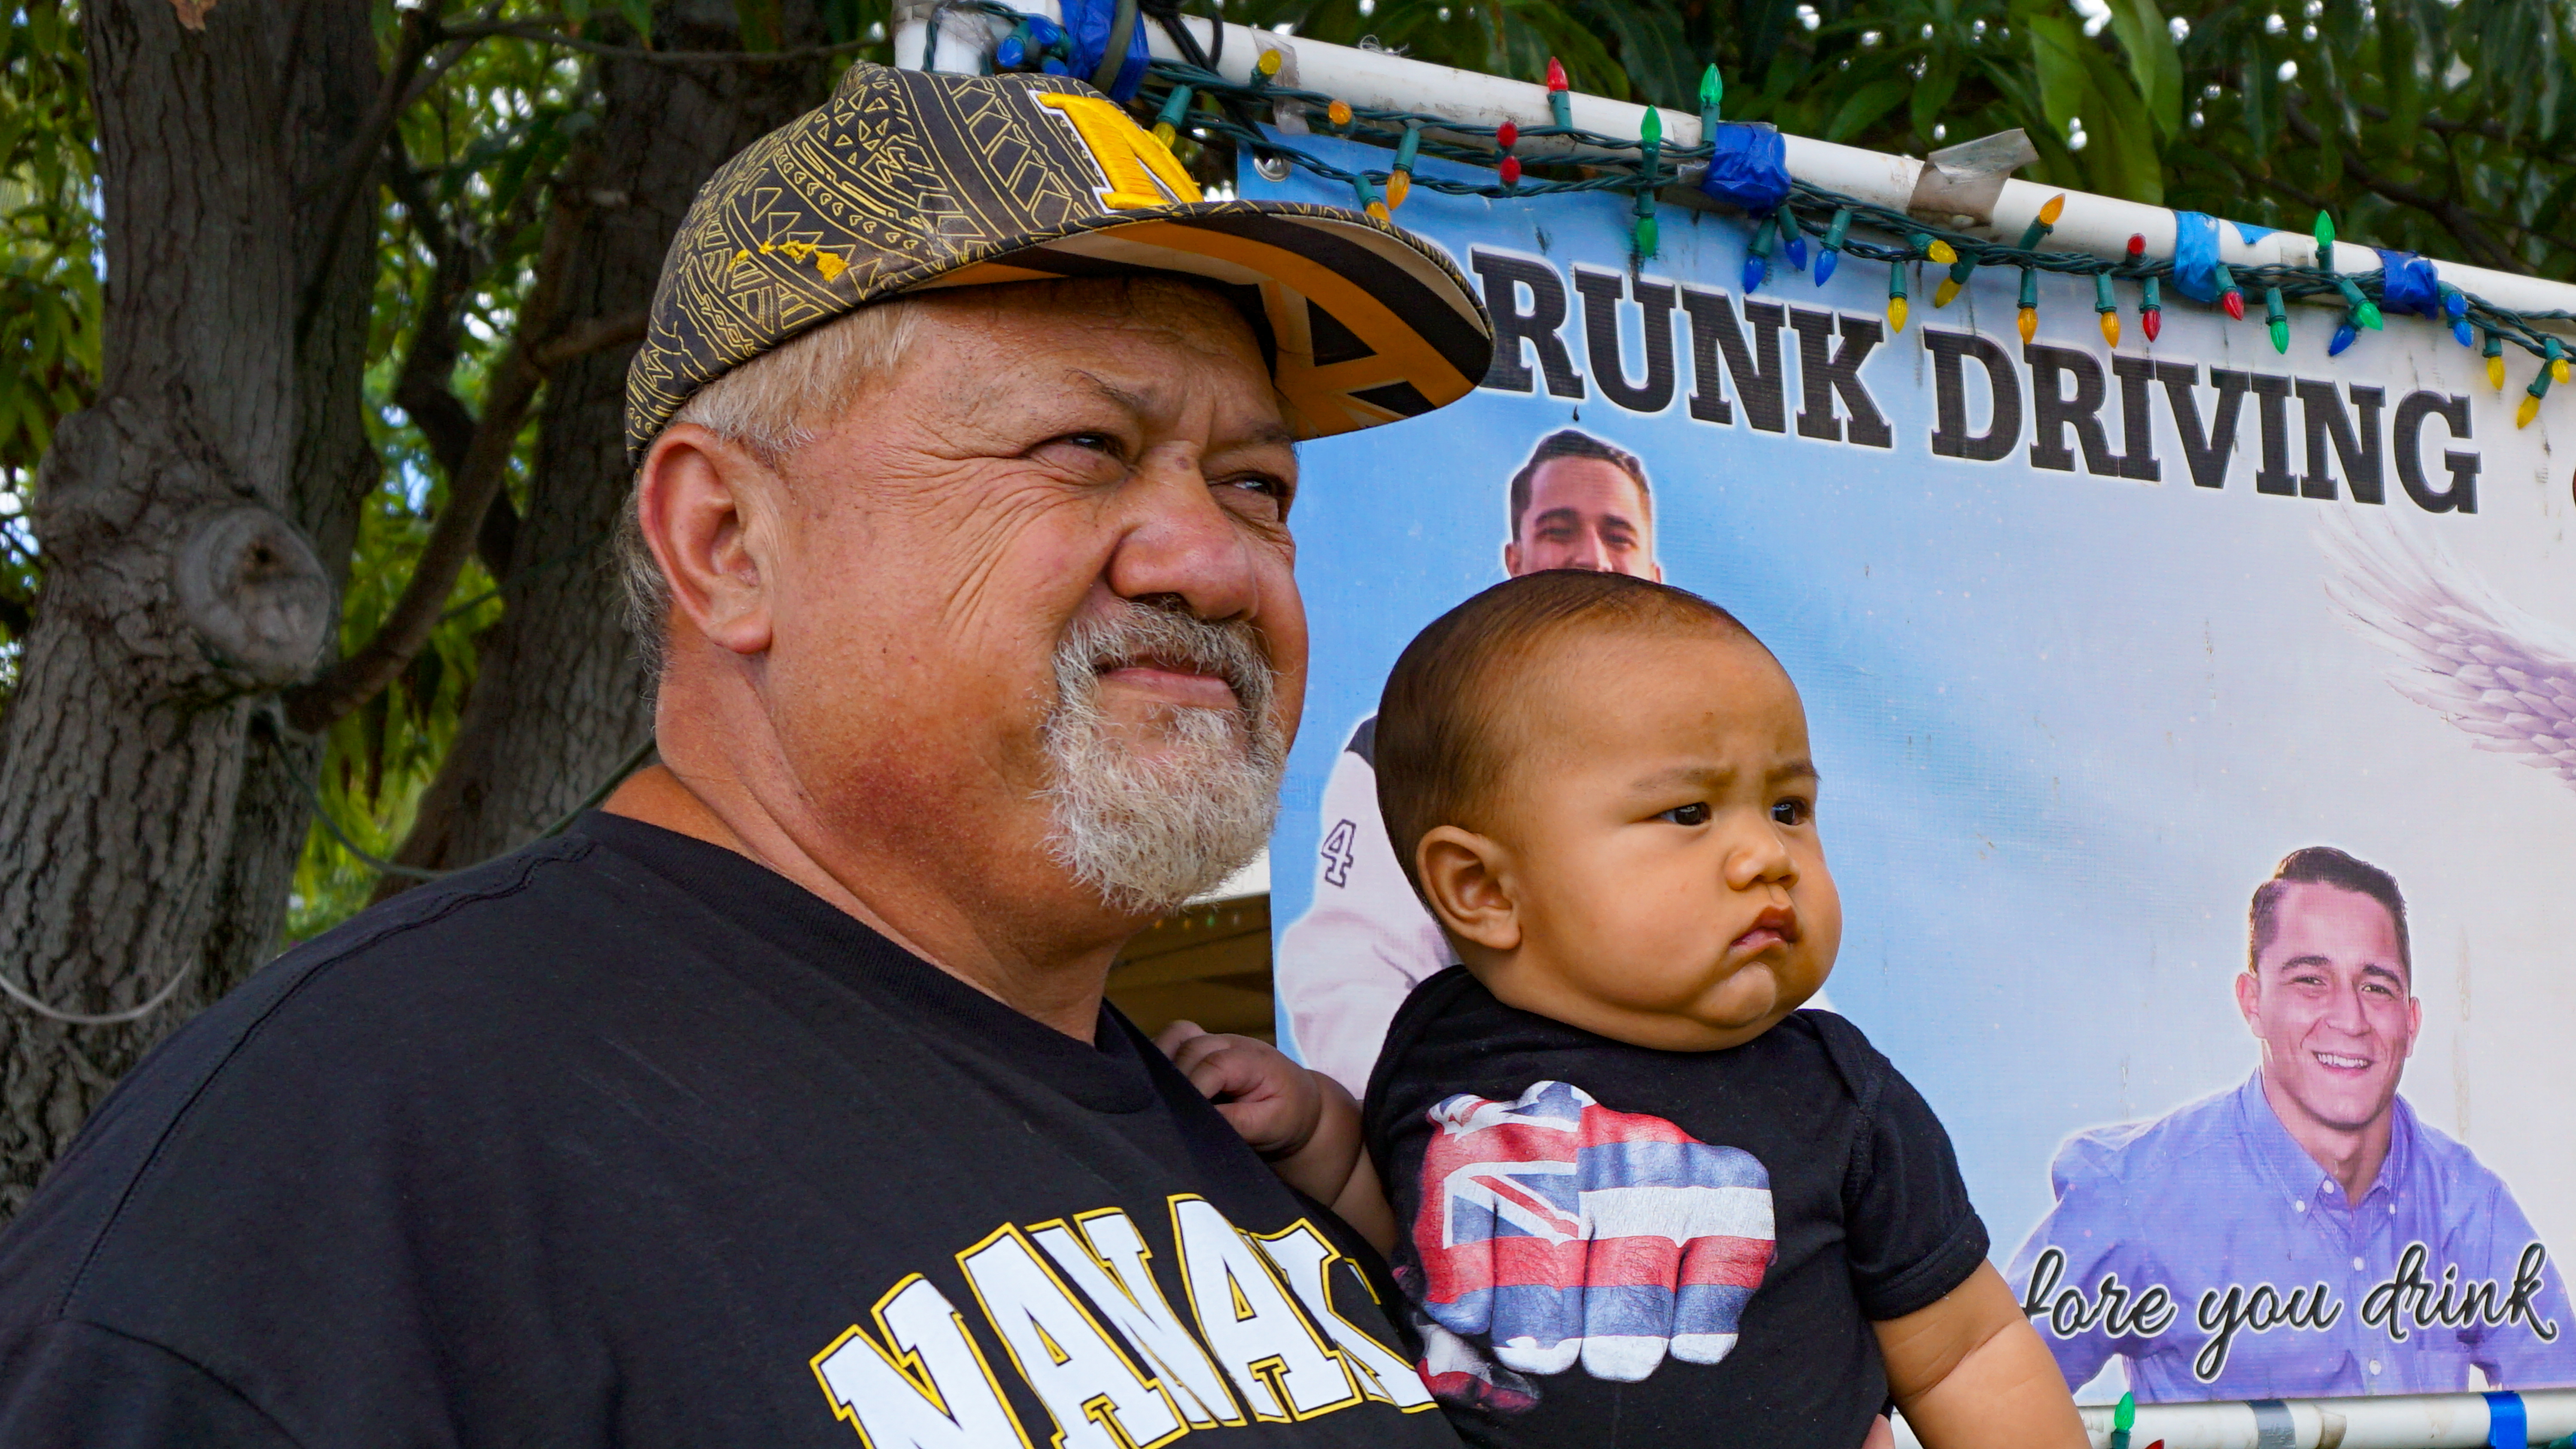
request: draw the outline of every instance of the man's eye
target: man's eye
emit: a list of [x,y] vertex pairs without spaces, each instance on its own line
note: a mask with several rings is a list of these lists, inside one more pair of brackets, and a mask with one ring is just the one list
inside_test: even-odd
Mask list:
[[1803,825],[1812,818],[1813,808],[1809,802],[1792,797],[1776,802],[1771,809],[1771,817],[1777,823],[1787,826]]
[[1284,479],[1266,474],[1249,474],[1222,480],[1222,486],[1267,497],[1284,503],[1291,494],[1291,487]]
[[1662,812],[1659,818],[1684,826],[1695,826],[1707,823],[1711,818],[1711,809],[1705,802],[1696,802]]
[[1101,479],[1114,476],[1124,470],[1125,446],[1114,434],[1087,431],[1066,434],[1051,438],[1031,450],[1030,457],[1087,478]]

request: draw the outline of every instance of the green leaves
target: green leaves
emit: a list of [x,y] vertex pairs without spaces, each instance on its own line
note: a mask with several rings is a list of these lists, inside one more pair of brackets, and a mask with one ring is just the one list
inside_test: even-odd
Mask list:
[[2163,177],[2153,121],[2130,72],[2065,14],[2037,13],[2034,8],[2016,12],[2015,23],[2029,39],[2046,130],[2034,138],[2055,177],[2096,191],[2154,205],[2163,200]]
[[1841,141],[1862,131],[1904,102],[1913,88],[1911,82],[1905,78],[1890,77],[1863,85],[1849,94],[1824,130],[1823,140]]
[[2109,0],[2111,11],[2110,26],[2127,58],[2129,74],[2159,137],[2171,137],[2181,126],[2182,69],[2178,51],[2166,21],[2153,0]]

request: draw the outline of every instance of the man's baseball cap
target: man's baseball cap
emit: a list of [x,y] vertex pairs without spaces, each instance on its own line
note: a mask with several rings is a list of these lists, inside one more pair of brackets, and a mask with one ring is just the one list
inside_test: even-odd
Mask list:
[[943,287],[1111,275],[1174,274],[1229,294],[1258,331],[1299,437],[1327,436],[1420,414],[1464,396],[1483,377],[1491,351],[1490,320],[1456,267],[1432,244],[1356,211],[1294,202],[1207,201],[1169,151],[1111,100],[1073,79],[1032,75],[972,77],[904,71],[862,63],[851,68],[826,103],[744,149],[705,183],[682,222],[662,269],[646,339],[630,368],[625,419],[629,454],[636,461],[692,394],[733,367],[859,307],[894,296]]

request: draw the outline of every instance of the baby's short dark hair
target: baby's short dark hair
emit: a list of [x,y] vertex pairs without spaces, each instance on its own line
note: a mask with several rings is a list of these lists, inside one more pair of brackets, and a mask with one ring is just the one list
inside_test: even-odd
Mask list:
[[1426,626],[1401,654],[1384,688],[1374,734],[1374,767],[1381,814],[1398,861],[1419,894],[1414,851],[1425,834],[1443,824],[1481,831],[1487,807],[1505,774],[1512,743],[1503,737],[1513,698],[1513,676],[1538,659],[1544,645],[1579,632],[1609,631],[1663,635],[1713,632],[1765,646],[1727,610],[1689,591],[1632,576],[1577,570],[1552,570],[1525,575],[1488,588]]

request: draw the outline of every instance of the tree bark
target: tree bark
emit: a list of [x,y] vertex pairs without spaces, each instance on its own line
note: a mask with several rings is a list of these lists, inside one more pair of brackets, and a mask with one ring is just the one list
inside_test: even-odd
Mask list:
[[[449,753],[423,798],[398,862],[426,869],[457,869],[525,844],[592,794],[649,735],[653,714],[646,681],[622,622],[622,595],[610,540],[631,485],[621,425],[631,342],[567,361],[547,382],[526,511],[514,531],[512,558],[503,578],[504,618],[478,641],[478,670]],[[700,184],[725,158],[823,99],[839,66],[805,61],[682,66],[606,58],[598,63],[605,104],[585,178],[589,211],[567,271],[561,315],[609,322],[647,309],[672,235]],[[655,43],[670,50],[734,50],[739,43],[726,8],[665,6]],[[815,5],[789,0],[782,46],[819,44],[824,31]],[[410,883],[388,876],[378,893],[390,894]]]
[[[0,1003],[0,1213],[14,1213],[108,1087],[168,1027],[233,984],[271,948],[305,821],[298,780],[316,765],[310,742],[279,744],[253,724],[264,697],[307,672],[329,648],[358,503],[376,477],[357,411],[374,251],[366,207],[335,240],[312,213],[376,90],[375,47],[364,0],[219,6],[191,31],[168,0],[93,0],[82,7],[100,144],[107,273],[102,383],[94,406],[64,421],[44,465],[32,522],[47,554],[47,589],[25,643],[20,689],[0,728],[0,971],[14,988],[66,1013],[112,1014],[144,1004],[185,973],[162,1007],[130,1023],[78,1026]],[[297,303],[317,276],[326,281],[299,336]]]

